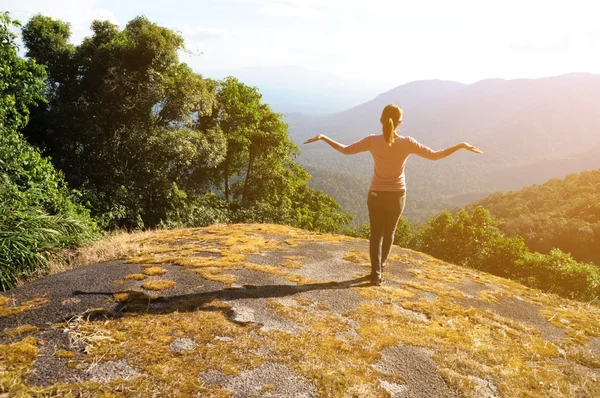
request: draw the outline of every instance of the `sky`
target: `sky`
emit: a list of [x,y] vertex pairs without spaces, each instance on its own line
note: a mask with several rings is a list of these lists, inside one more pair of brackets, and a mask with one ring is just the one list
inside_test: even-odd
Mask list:
[[70,21],[75,44],[90,33],[89,26],[93,19],[107,19],[123,27],[129,20],[138,15],[144,15],[152,21],[181,32],[191,53],[182,54],[182,59],[198,72],[208,76],[219,75],[242,68],[259,67],[295,66],[329,74],[363,84],[385,85],[390,88],[413,80],[442,79],[470,83],[488,78],[536,78],[574,72],[600,73],[600,25],[596,22],[600,11],[600,2],[575,0],[566,1],[510,0],[497,1],[473,0],[420,0],[416,1],[382,0],[150,0],[142,1],[118,0],[0,0],[0,10],[10,11],[13,18],[26,22],[35,12]]

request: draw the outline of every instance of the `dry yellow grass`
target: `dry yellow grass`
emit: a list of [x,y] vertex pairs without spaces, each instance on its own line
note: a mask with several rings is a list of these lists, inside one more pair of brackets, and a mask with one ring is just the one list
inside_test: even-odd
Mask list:
[[126,306],[127,311],[133,312],[145,310],[151,302],[153,300],[147,294],[142,291],[136,290],[131,290],[127,291],[119,292],[112,295],[115,301],[122,304]]
[[360,265],[366,267],[370,267],[370,258],[368,254],[357,249],[353,249],[345,255],[344,254],[343,259]]
[[141,274],[130,274],[124,277],[125,280],[143,280],[149,277],[147,276],[149,275]]
[[144,289],[156,291],[164,290],[173,289],[176,287],[176,283],[170,280],[153,280],[145,283],[142,286]]
[[304,277],[300,275],[290,274],[289,274],[285,276],[285,279],[291,282],[293,282],[299,285],[304,285],[308,284],[317,283],[318,281],[311,280]]
[[112,261],[129,257],[144,247],[143,240],[147,239],[158,231],[139,231],[133,232],[117,231],[108,235],[101,240],[73,251],[58,251],[50,260],[50,273],[62,272],[66,270],[89,264]]
[[167,271],[167,270],[161,267],[158,267],[154,266],[152,267],[148,267],[142,272],[146,275],[151,276],[156,276],[163,275],[168,272]]
[[304,258],[300,256],[284,256],[285,262],[284,260],[281,264],[282,267],[290,269],[299,269],[303,267],[303,263],[302,261]]
[[5,337],[11,338],[18,337],[28,334],[34,333],[39,331],[39,328],[33,325],[27,324],[13,328],[4,330],[0,335],[0,336]]
[[49,303],[49,299],[40,297],[22,303],[17,305],[11,300],[3,297],[0,301],[0,318],[8,317],[17,314],[34,310],[39,308]]
[[27,337],[10,345],[0,345],[0,369],[3,369],[0,373],[0,391],[4,393],[9,391],[14,396],[20,396],[25,397],[30,395],[26,392],[29,388],[25,385],[25,381],[33,365],[39,354],[38,341],[35,337]]
[[243,264],[243,266],[248,269],[258,271],[269,274],[281,276],[286,276],[287,272],[277,267],[247,262]]
[[223,274],[221,269],[216,268],[201,268],[190,271],[198,274],[205,279],[209,280],[223,283],[226,287],[230,287],[232,283],[236,282],[238,278],[234,275],[228,274]]
[[574,312],[568,308],[557,308],[550,310],[546,309],[540,311],[540,314],[551,322],[555,326],[564,329],[566,333],[574,343],[585,344],[589,341],[589,337],[600,337],[600,318],[592,317],[587,312]]
[[271,385],[273,384],[270,384],[262,386],[261,391],[262,394],[269,394],[269,395],[275,392],[275,386]]

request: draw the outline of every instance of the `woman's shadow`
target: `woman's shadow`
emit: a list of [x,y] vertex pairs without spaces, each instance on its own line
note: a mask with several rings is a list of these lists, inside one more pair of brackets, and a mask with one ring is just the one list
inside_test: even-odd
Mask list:
[[[229,288],[198,293],[154,298],[141,291],[130,290],[118,294],[117,299],[118,303],[112,310],[90,314],[89,317],[115,318],[134,313],[161,314],[176,312],[191,312],[199,310],[206,311],[221,311],[229,318],[234,314],[230,307],[218,305],[215,301],[232,301],[246,299],[277,298],[291,296],[310,291],[347,289],[353,287],[363,287],[370,286],[369,275],[358,278],[337,282],[312,283],[301,285],[263,285],[259,286],[247,285],[243,287]],[[73,296],[84,295],[101,295],[112,296],[116,293],[110,292],[84,291],[73,291]]]

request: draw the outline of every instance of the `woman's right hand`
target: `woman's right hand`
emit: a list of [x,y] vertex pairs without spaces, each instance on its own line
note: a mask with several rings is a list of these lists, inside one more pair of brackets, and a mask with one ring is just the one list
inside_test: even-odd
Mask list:
[[309,139],[304,142],[304,144],[307,144],[315,142],[320,140],[323,139],[324,135],[320,134],[316,136]]
[[465,142],[461,143],[461,145],[464,149],[465,149],[478,154],[482,154],[483,152],[478,148]]

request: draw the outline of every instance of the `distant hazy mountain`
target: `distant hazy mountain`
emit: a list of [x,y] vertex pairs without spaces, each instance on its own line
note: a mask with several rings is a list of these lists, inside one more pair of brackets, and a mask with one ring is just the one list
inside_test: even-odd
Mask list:
[[[400,134],[412,136],[425,144],[437,149],[463,141],[471,142],[484,150],[484,154],[479,156],[464,152],[436,163],[418,158],[410,158],[407,168],[407,180],[409,197],[465,205],[465,200],[480,197],[487,192],[514,189],[571,173],[600,167],[600,75],[570,74],[550,78],[509,80],[491,79],[469,85],[439,80],[414,82],[396,88],[378,96],[372,100],[342,112],[316,118],[292,118],[288,120],[292,139],[300,144],[309,136],[324,133],[344,143],[350,143],[366,135],[380,132],[379,116],[383,107],[390,102],[399,103],[405,110],[404,122],[400,129]],[[372,162],[368,154],[346,157],[335,152],[322,142],[306,146],[302,145],[301,163],[323,169],[349,174],[367,182],[372,172]]]
[[214,78],[222,78],[226,76],[234,76],[246,84],[258,87],[264,99],[275,111],[286,114],[290,113],[316,115],[323,115],[343,110],[373,98],[376,94],[382,91],[385,86],[380,83],[373,83],[343,79],[334,75],[294,66],[286,66],[282,67],[256,67],[206,73],[207,76]]
[[379,117],[384,106],[390,103],[396,103],[401,105],[405,112],[405,121],[403,125],[403,130],[419,126],[414,116],[421,110],[423,104],[440,98],[444,98],[464,88],[464,84],[456,82],[437,80],[419,81],[406,84],[379,95],[372,100],[353,107],[342,112],[304,121],[306,129],[292,133],[292,137],[300,140],[312,135],[315,131],[330,134],[339,134],[340,139],[354,140],[369,134],[380,132],[381,128]]

